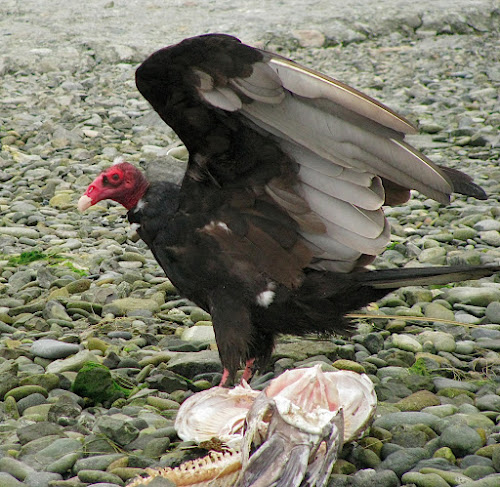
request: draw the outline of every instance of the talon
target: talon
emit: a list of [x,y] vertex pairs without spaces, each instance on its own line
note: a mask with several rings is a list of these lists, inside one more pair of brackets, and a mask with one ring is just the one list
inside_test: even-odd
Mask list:
[[243,373],[241,379],[240,383],[243,383],[243,381],[249,382],[249,381],[253,374],[253,369],[255,361],[255,358],[251,358],[246,361],[246,365]]

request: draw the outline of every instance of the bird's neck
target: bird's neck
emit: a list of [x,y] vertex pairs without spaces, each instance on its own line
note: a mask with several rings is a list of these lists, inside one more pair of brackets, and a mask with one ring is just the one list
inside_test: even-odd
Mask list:
[[144,175],[140,171],[136,179],[136,183],[133,191],[129,192],[121,198],[119,202],[128,210],[135,208],[141,199],[142,199],[149,187],[149,183]]

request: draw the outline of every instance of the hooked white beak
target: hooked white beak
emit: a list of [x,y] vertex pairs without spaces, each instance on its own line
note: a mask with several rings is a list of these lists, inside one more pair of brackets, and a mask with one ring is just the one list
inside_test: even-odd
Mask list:
[[80,198],[77,205],[79,212],[83,212],[91,206],[92,206],[92,199],[88,196],[85,194],[80,197]]

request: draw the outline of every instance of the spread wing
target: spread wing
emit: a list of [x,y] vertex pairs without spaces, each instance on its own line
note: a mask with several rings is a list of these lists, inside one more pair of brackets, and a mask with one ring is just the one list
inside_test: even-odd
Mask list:
[[302,267],[348,272],[384,250],[389,240],[389,226],[383,214],[382,204],[400,204],[408,199],[410,189],[415,189],[440,202],[447,203],[454,189],[483,198],[483,191],[461,172],[441,169],[404,141],[404,135],[417,131],[409,122],[373,99],[340,82],[279,56],[247,46],[231,36],[211,34],[188,39],[178,44],[156,52],[138,68],[136,78],[138,88],[167,124],[173,128],[189,150],[190,156],[183,187],[184,198],[181,209],[187,212],[210,211],[215,215],[214,225],[205,227],[204,232],[215,238],[221,246],[237,258],[250,259],[259,271],[277,275],[272,264],[277,258],[289,265],[291,276],[276,280],[289,283],[300,276]]

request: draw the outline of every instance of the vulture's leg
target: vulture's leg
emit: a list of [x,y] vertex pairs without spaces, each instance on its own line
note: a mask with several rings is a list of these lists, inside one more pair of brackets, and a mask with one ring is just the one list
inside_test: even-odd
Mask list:
[[252,376],[253,374],[253,368],[255,360],[255,358],[251,358],[246,361],[246,363],[244,371],[242,376],[241,381],[246,381],[247,383]]
[[209,295],[209,304],[219,353],[224,370],[222,380],[220,386],[231,386],[234,382],[236,373],[239,368],[241,363],[249,359],[248,354],[249,348],[252,338],[252,325],[248,305],[236,297],[228,295],[228,288],[217,288]]

